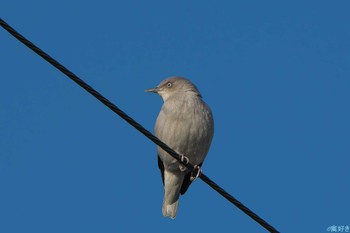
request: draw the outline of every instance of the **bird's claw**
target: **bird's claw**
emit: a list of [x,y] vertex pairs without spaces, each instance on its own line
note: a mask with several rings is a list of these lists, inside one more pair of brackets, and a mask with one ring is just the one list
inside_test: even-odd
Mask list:
[[191,175],[190,179],[191,181],[195,181],[200,175],[202,171],[201,167],[198,165],[194,165],[194,168],[192,172],[191,171]]

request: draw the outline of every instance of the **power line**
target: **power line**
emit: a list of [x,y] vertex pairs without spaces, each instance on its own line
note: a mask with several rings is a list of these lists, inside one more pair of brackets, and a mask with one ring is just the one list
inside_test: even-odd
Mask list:
[[[197,168],[189,163],[184,162],[180,155],[156,137],[137,122],[103,96],[89,85],[53,58],[28,40],[9,25],[5,21],[0,18],[0,25],[13,36],[44,59],[63,73],[96,98],[114,112],[153,142],[159,146],[177,160],[185,166],[192,172]],[[218,185],[203,173],[201,171],[198,176],[206,183],[220,194],[230,202],[241,210],[267,230],[273,233],[279,233],[276,229],[261,218],[244,205]]]

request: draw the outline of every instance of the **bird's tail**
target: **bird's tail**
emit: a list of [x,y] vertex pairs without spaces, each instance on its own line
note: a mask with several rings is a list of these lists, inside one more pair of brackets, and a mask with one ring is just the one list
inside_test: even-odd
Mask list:
[[164,202],[163,205],[162,210],[164,218],[165,217],[171,217],[169,218],[174,219],[177,213],[178,203],[179,201],[178,200],[172,204],[169,205]]
[[181,187],[184,179],[185,173],[181,172],[179,172],[173,173],[166,170],[164,170],[164,188],[165,192],[162,210],[164,216],[167,217],[174,219],[176,215],[178,207],[178,204]]

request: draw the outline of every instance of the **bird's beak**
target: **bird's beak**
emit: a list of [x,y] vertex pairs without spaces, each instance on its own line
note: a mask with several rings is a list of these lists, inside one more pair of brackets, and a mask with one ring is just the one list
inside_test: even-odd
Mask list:
[[157,92],[161,89],[157,87],[155,88],[153,88],[145,90],[145,92],[159,93]]

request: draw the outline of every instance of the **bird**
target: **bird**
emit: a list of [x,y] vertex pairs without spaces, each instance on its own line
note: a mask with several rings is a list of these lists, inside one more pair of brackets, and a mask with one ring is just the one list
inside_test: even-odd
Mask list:
[[[210,147],[214,133],[214,122],[212,112],[209,106],[204,102],[198,89],[191,81],[186,78],[177,76],[172,76],[162,81],[157,87],[145,90],[147,92],[156,93],[161,96],[164,102],[157,118],[154,129],[154,135],[180,155],[188,159],[188,162],[193,165],[202,166]],[[158,146],[158,165],[161,174],[164,190],[164,196],[162,210],[163,216],[174,219],[177,213],[180,194],[184,195],[192,182],[192,173],[183,165],[182,165],[174,158]]]

